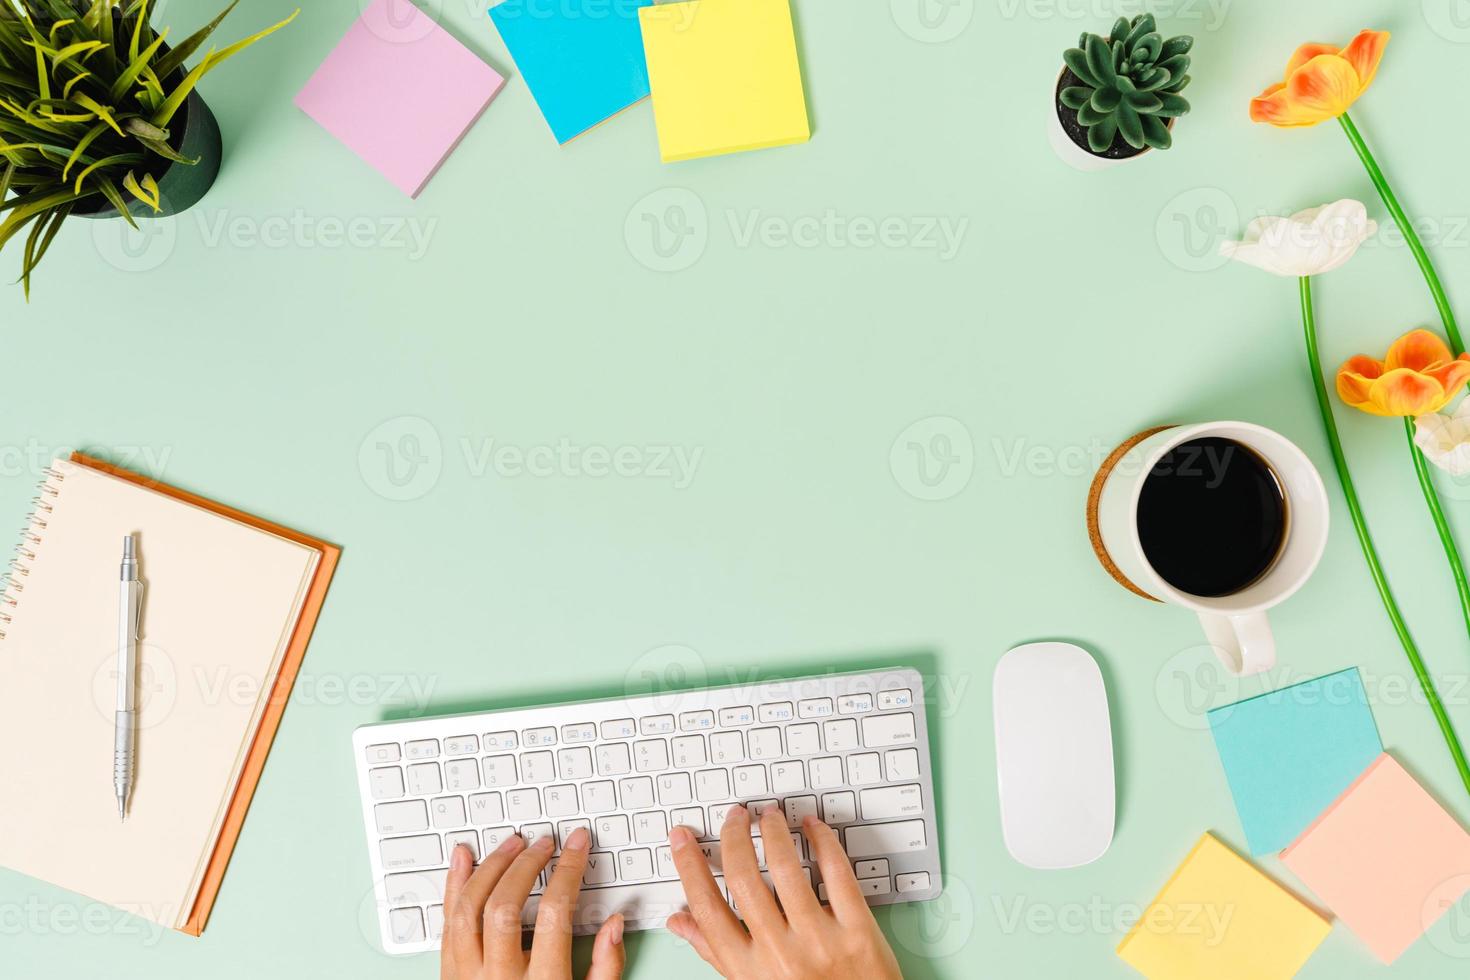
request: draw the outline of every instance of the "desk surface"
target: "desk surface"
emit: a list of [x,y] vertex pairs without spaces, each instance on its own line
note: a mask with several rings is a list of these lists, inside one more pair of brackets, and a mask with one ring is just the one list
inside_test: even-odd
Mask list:
[[[113,224],[67,226],[23,306],[18,287],[0,290],[8,375],[0,453],[0,510],[19,524],[44,459],[77,445],[343,544],[345,557],[204,939],[157,932],[33,881],[0,871],[0,924],[7,977],[433,977],[436,961],[387,959],[372,941],[369,876],[348,747],[352,727],[388,716],[616,694],[631,689],[909,662],[929,675],[948,896],[881,916],[910,977],[1132,976],[1112,949],[1203,830],[1243,843],[1202,713],[1207,706],[1350,665],[1363,668],[1385,741],[1467,821],[1470,808],[1377,601],[1346,519],[1303,366],[1294,283],[1213,259],[1214,244],[1252,217],[1354,195],[1383,211],[1336,126],[1287,133],[1249,124],[1245,106],[1302,40],[1347,38],[1366,24],[1396,31],[1378,82],[1355,115],[1430,241],[1454,299],[1470,303],[1470,133],[1453,112],[1470,45],[1451,3],[1173,3],[1165,29],[1198,35],[1192,113],[1169,152],[1096,176],[1069,171],[1050,152],[1042,125],[1061,51],[1084,29],[1106,30],[1116,5],[1018,0],[892,3],[796,2],[815,136],[808,146],[662,167],[647,104],[558,149],[478,4],[436,0],[428,6],[512,80],[417,203],[408,201],[291,106],[291,97],[345,29],[357,3],[308,3],[296,25],[212,75],[203,88],[227,135],[226,168],[205,204],[131,248]],[[1336,525],[1322,570],[1274,619],[1284,662],[1268,679],[1236,682],[1216,670],[1191,615],[1138,601],[1108,581],[1090,555],[1081,515],[1091,468],[1120,439],[1159,422],[1236,417],[1270,425],[1300,443],[1330,478]],[[1120,797],[1117,841],[1103,860],[1078,871],[1033,874],[1008,859],[998,833],[989,674],[1004,649],[1040,637],[1082,642],[1104,665],[1116,718]],[[1470,738],[1470,644],[1396,424],[1342,413],[1341,423],[1385,562],[1461,728]],[[1318,283],[1325,355],[1332,364],[1435,320],[1412,257],[1397,236],[1367,245],[1350,268]],[[1470,909],[1462,907],[1401,961],[1395,976],[1460,977],[1470,956]],[[692,951],[666,934],[630,938],[632,977],[703,975]],[[1340,926],[1300,977],[1379,977],[1383,971]],[[288,12],[291,0],[254,0],[233,14],[229,40]],[[163,19],[189,30],[219,3],[174,0]],[[1444,483],[1457,525],[1470,534],[1470,485]]]

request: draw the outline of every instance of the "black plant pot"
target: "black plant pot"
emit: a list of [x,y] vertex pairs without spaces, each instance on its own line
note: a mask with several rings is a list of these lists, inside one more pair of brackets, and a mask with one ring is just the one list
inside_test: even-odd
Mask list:
[[[222,158],[222,140],[217,119],[195,89],[187,97],[181,111],[172,122],[170,143],[182,156],[200,161],[194,165],[158,160],[166,169],[152,171],[159,188],[160,211],[156,212],[144,202],[128,197],[129,213],[135,218],[166,217],[184,212],[201,201],[216,181]],[[98,195],[78,203],[72,214],[78,217],[103,219],[120,217],[119,212],[106,198]]]

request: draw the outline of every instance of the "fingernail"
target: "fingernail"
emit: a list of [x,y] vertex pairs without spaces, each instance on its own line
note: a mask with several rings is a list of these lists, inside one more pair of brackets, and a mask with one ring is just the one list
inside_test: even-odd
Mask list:
[[498,852],[508,852],[519,849],[525,842],[519,835],[512,835],[501,842],[497,849]]
[[472,861],[472,855],[467,845],[459,844],[454,849],[451,864],[454,871],[462,871],[469,866]]
[[577,827],[566,839],[563,845],[565,850],[574,851],[581,851],[587,849],[590,838],[590,835],[586,828],[581,827]]
[[731,807],[726,816],[727,823],[737,819],[749,819],[749,814],[745,807],[737,804]]
[[554,840],[549,836],[544,836],[537,839],[533,847],[538,850],[545,852],[551,852],[554,848]]
[[681,850],[687,847],[694,842],[694,837],[691,831],[687,827],[681,826],[677,826],[671,830],[669,837],[672,848],[677,850]]
[[622,945],[625,924],[623,918],[620,914],[615,916],[610,935],[611,944],[616,945]]
[[809,830],[822,826],[822,824],[818,817],[812,814],[809,814],[803,818],[803,825],[804,829]]

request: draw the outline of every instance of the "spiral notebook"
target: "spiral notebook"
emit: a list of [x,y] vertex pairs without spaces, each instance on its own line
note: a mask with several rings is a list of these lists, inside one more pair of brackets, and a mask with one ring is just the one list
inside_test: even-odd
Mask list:
[[[51,464],[0,604],[0,689],[8,695],[0,719],[0,865],[192,935],[199,935],[206,922],[339,555],[336,547],[78,454]],[[136,535],[145,590],[142,609],[136,777],[127,822],[119,822],[111,777],[116,689],[117,580],[122,538]]]

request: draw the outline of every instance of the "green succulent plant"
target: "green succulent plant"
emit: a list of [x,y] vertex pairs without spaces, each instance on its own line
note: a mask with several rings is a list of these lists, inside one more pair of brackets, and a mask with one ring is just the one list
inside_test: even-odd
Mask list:
[[0,0],[0,248],[27,229],[21,275],[28,296],[32,272],[47,252],[64,220],[78,208],[106,201],[130,223],[129,199],[140,201],[156,213],[160,208],[158,177],[172,165],[195,165],[176,150],[169,129],[200,79],[224,61],[291,21],[293,17],[221,50],[210,48],[191,70],[184,63],[199,51],[238,0],[202,29],[169,49],[166,29],[156,33],[150,23],[149,0]]
[[1158,32],[1153,14],[1144,14],[1130,20],[1119,17],[1107,38],[1083,32],[1078,46],[1064,52],[1064,63],[1081,83],[1063,88],[1059,96],[1063,105],[1077,112],[1078,123],[1087,130],[1089,147],[1096,155],[1106,152],[1119,136],[1133,149],[1167,149],[1173,144],[1166,120],[1184,115],[1191,107],[1181,93],[1191,80],[1188,73],[1193,37],[1184,35],[1165,40]]

